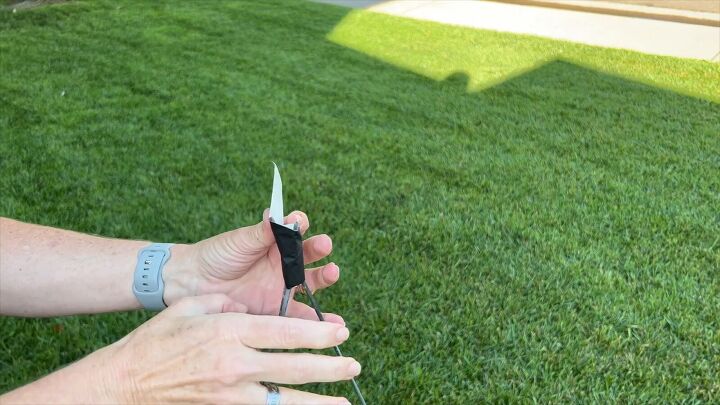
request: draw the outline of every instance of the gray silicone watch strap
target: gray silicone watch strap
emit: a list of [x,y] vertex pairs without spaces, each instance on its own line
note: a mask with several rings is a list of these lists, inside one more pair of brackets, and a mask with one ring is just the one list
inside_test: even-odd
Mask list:
[[164,285],[162,274],[163,267],[170,258],[170,247],[174,244],[168,243],[155,243],[140,250],[138,254],[138,258],[134,274],[133,291],[137,299],[146,309],[159,311],[167,307],[163,299]]

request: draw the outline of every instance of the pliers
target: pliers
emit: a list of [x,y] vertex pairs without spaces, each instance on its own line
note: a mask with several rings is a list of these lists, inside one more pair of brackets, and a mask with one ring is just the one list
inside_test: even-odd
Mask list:
[[[274,172],[272,194],[270,208],[270,224],[280,255],[284,282],[285,286],[282,297],[279,315],[286,316],[289,302],[294,287],[302,286],[310,301],[320,321],[325,321],[317,302],[305,279],[305,274],[302,241],[302,236],[300,232],[300,226],[298,222],[288,224],[284,224],[282,182],[277,166],[273,162]],[[353,387],[362,405],[367,405],[357,383],[353,377],[352,380]],[[335,346],[334,351],[338,356],[342,356],[339,346]]]

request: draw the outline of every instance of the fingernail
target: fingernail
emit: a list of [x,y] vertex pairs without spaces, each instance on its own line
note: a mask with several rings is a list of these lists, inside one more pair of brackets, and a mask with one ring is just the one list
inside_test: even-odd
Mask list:
[[340,270],[338,266],[333,263],[328,269],[328,274],[324,274],[326,281],[334,282],[335,281],[339,278]]
[[345,400],[341,401],[343,402],[339,402],[339,405],[351,405],[349,401]]
[[345,327],[344,327],[340,329],[339,329],[336,335],[337,339],[341,341],[345,341],[349,336],[349,329]]
[[359,375],[361,371],[361,364],[356,361],[349,366],[348,370],[350,374],[350,375],[355,376]]

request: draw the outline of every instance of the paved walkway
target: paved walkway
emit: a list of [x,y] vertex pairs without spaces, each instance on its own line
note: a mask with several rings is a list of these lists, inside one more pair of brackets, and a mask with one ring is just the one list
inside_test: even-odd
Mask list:
[[[371,0],[314,0],[322,2],[358,8],[405,17],[490,30],[528,34],[606,47],[628,49],[652,54],[720,61],[720,27],[596,13],[486,1],[460,0],[395,0],[391,1]],[[661,9],[653,7],[646,7],[654,12],[687,13],[697,16],[697,12]],[[617,4],[616,7],[631,7],[635,10],[642,6]],[[718,18],[718,14],[704,13],[705,18]]]
[[642,5],[667,8],[684,10],[699,11],[715,13],[720,13],[720,1],[714,0],[609,0],[615,2],[630,4]]

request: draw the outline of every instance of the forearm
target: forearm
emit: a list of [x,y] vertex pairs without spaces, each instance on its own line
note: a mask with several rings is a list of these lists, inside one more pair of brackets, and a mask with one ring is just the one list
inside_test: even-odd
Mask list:
[[95,352],[79,361],[54,372],[40,379],[1,396],[0,403],[4,405],[25,404],[94,404],[115,403],[124,402],[122,386],[125,382],[118,380],[117,372],[112,369],[113,345]]
[[[86,313],[96,313],[141,308],[132,291],[133,276],[138,251],[150,242],[142,241],[114,239],[95,236],[0,218],[0,314],[23,316],[51,316]],[[172,248],[174,266],[183,259],[173,256],[184,254],[185,245],[177,245]],[[166,267],[172,266],[169,261]]]

